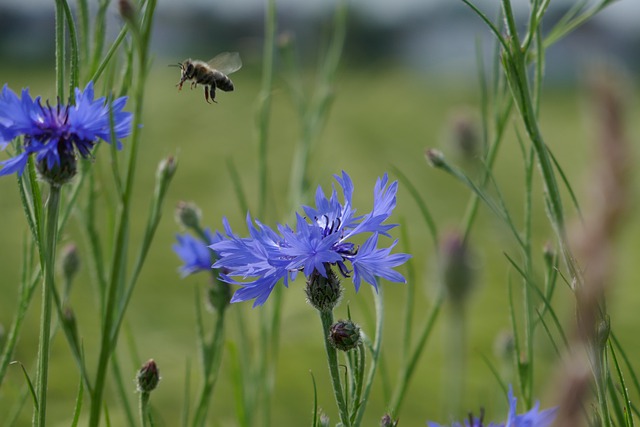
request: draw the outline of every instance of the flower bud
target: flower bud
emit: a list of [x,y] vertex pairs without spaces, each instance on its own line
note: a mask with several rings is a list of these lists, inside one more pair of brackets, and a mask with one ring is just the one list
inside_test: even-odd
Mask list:
[[599,320],[597,324],[596,335],[597,342],[601,349],[605,349],[610,335],[611,324],[609,315],[606,315],[604,318]]
[[446,291],[452,302],[461,303],[465,301],[472,287],[474,280],[474,272],[471,263],[470,255],[466,244],[462,235],[456,233],[452,233],[445,237],[441,245],[442,279]]
[[136,376],[137,391],[141,393],[149,393],[156,388],[160,380],[159,371],[157,366],[154,360],[151,359],[145,363],[138,372]]
[[175,173],[177,169],[177,162],[174,156],[169,156],[159,162],[156,174],[156,179],[159,181],[165,182],[171,179]]
[[478,127],[471,114],[467,111],[458,111],[450,118],[450,135],[451,141],[455,149],[466,159],[470,160],[479,154],[481,139]]
[[381,418],[380,423],[380,427],[396,427],[398,424],[398,420],[393,420],[389,414],[386,414]]
[[553,262],[556,256],[556,255],[555,251],[551,242],[548,242],[544,245],[543,250],[543,257],[545,264],[547,268],[551,268],[553,266]]
[[36,167],[40,177],[44,181],[48,183],[52,186],[61,186],[71,181],[77,173],[77,158],[70,144],[64,144],[60,143],[58,146],[59,163],[55,163],[49,167],[47,159],[36,161]]
[[342,296],[343,291],[338,277],[330,267],[326,265],[327,278],[326,278],[315,270],[313,272],[308,279],[305,290],[307,297],[307,302],[319,311],[324,312],[332,311],[338,304]]
[[329,340],[332,346],[339,350],[348,351],[354,349],[361,344],[362,340],[360,331],[360,327],[350,320],[339,320],[330,327],[329,334]]
[[73,341],[76,346],[76,348],[80,348],[78,343],[80,343],[79,338],[77,322],[74,311],[69,307],[67,306],[63,308],[62,317],[62,321],[66,329],[70,331],[73,338]]
[[[73,243],[69,243],[62,248],[60,257],[59,266],[63,277],[66,283],[70,284],[80,268],[80,258],[78,252],[77,246]],[[68,293],[68,289],[64,291]]]
[[137,12],[135,7],[131,3],[129,0],[119,0],[118,5],[119,12],[123,19],[129,23],[133,25],[136,21]]
[[175,218],[177,223],[182,226],[188,229],[194,229],[198,230],[200,227],[200,222],[202,214],[201,210],[195,203],[189,202],[179,201],[175,211]]
[[508,330],[504,330],[495,337],[494,343],[494,353],[496,356],[498,358],[505,361],[513,361],[516,349],[515,344],[515,340],[512,332]]
[[217,274],[214,270],[210,270],[216,274],[210,275],[211,279],[206,289],[206,300],[208,309],[213,312],[221,312],[229,305],[231,297],[231,288],[228,284],[219,280],[215,277]]
[[330,427],[330,425],[331,425],[329,416],[325,413],[322,413],[320,416],[320,427]]
[[446,165],[444,154],[440,150],[434,149],[427,149],[425,153],[428,162],[430,166],[437,168],[442,167]]

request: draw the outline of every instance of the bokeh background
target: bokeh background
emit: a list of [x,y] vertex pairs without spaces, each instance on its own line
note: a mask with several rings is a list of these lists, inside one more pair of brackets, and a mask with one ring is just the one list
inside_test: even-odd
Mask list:
[[[194,294],[203,288],[205,276],[179,279],[179,261],[170,248],[179,229],[173,219],[173,207],[181,200],[194,201],[203,209],[205,225],[219,229],[223,215],[244,234],[244,212],[240,212],[226,164],[231,159],[239,169],[251,208],[256,206],[257,193],[255,110],[260,85],[264,4],[258,0],[218,2],[186,1],[158,3],[152,47],[154,66],[148,82],[141,156],[134,212],[140,212],[133,235],[141,235],[158,162],[170,154],[180,160],[162,221],[129,310],[120,348],[123,368],[131,373],[131,401],[135,401],[133,377],[140,362],[154,357],[164,378],[152,398],[158,425],[177,426],[182,408],[185,365],[196,366]],[[454,229],[461,223],[469,193],[449,176],[428,167],[423,156],[425,147],[437,147],[472,174],[480,169],[465,162],[452,142],[455,124],[462,118],[479,125],[476,45],[481,45],[486,64],[490,62],[493,41],[487,29],[460,1],[406,1],[354,0],[350,4],[347,40],[335,87],[335,103],[311,161],[310,176],[314,184],[330,189],[333,174],[346,170],[356,185],[355,204],[362,213],[371,207],[374,179],[396,166],[417,186],[443,231]],[[630,0],[621,0],[548,50],[546,79],[541,117],[542,132],[582,201],[587,197],[590,172],[598,160],[594,149],[598,119],[588,81],[606,68],[625,96],[627,137],[638,159],[639,110],[636,99],[640,62],[640,3]],[[501,224],[483,208],[472,238],[478,279],[467,317],[468,332],[467,377],[463,405],[474,412],[482,405],[499,420],[505,404],[483,356],[502,367],[493,347],[503,332],[509,328],[507,285],[517,279],[502,253],[516,250]],[[304,301],[303,282],[297,282],[285,291],[280,356],[273,399],[272,425],[309,425],[313,399],[311,371],[318,383],[319,404],[336,420],[317,315]],[[2,0],[0,7],[0,81],[17,91],[24,86],[48,99],[55,97],[53,6],[45,0]],[[375,425],[386,410],[385,389],[395,384],[400,344],[400,319],[407,286],[417,286],[415,322],[422,324],[438,284],[429,234],[409,193],[401,187],[395,217],[406,228],[418,280],[415,284],[383,284],[387,309],[384,368],[375,386],[365,425]],[[269,214],[263,221],[272,225],[289,217],[286,200],[293,150],[302,130],[287,90],[288,78],[276,64],[269,142]],[[640,354],[637,338],[639,294],[637,289],[640,224],[632,208],[627,228],[618,246],[616,279],[609,291],[613,327],[631,355]],[[446,309],[425,352],[400,416],[401,425],[423,425],[427,419],[447,422],[445,385]],[[309,90],[330,34],[333,2],[278,1],[278,32],[294,38],[296,54]],[[0,262],[0,325],[8,328],[15,310],[23,242],[29,237],[13,176],[0,179],[1,237]],[[188,57],[207,60],[222,51],[240,51],[245,65],[234,77],[235,93],[218,93],[218,105],[206,105],[201,90],[177,92],[178,69],[166,67]],[[50,425],[69,425],[78,378],[65,341],[60,335],[54,342],[50,390]],[[510,130],[496,165],[496,180],[516,219],[522,210],[523,165],[515,133]],[[84,268],[71,296],[88,356],[88,367],[95,366],[98,321],[96,301],[88,273]],[[235,426],[233,387],[228,372],[231,361],[225,357],[210,416],[210,426]],[[14,358],[30,366],[37,351],[39,299],[35,298]],[[543,338],[536,352],[542,363],[536,378],[536,389],[544,404],[551,404],[548,393],[554,386],[555,356]],[[355,319],[372,335],[372,297],[365,287],[357,296],[350,288],[339,311],[345,317],[348,304]],[[13,408],[25,380],[15,366],[0,390],[0,424]],[[539,253],[552,237],[540,198],[541,184],[536,177],[534,232]],[[557,309],[569,328],[574,301],[565,286],[557,294]],[[574,2],[553,1],[544,26],[548,29]],[[72,221],[62,240],[86,249],[86,241]],[[122,26],[114,4],[108,10],[111,38]],[[242,312],[257,329],[257,310],[247,304],[231,307]],[[119,402],[110,397],[110,416],[118,426]],[[105,207],[103,237],[112,230],[113,220]],[[98,158],[95,167],[107,177],[109,164]],[[513,2],[524,20],[527,1]],[[105,188],[101,203],[109,207],[111,194]],[[21,419],[27,424],[31,414],[27,404]],[[227,336],[233,340],[234,325],[230,323]],[[514,374],[504,365],[504,378]],[[192,386],[199,380],[194,368]],[[487,7],[489,17],[498,12]]]

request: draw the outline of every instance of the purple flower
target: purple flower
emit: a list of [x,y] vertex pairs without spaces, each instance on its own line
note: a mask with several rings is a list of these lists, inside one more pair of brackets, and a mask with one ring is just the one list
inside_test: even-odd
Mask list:
[[[303,206],[304,216],[297,214],[295,230],[287,225],[280,225],[274,230],[248,216],[246,222],[251,237],[242,238],[233,233],[226,218],[223,220],[226,236],[219,234],[221,240],[209,246],[220,256],[213,267],[226,270],[220,277],[226,282],[242,286],[233,296],[232,303],[254,299],[254,306],[263,304],[281,279],[286,287],[300,270],[308,278],[315,272],[328,278],[327,269],[336,267],[344,277],[352,276],[357,291],[363,280],[377,289],[379,277],[395,282],[405,282],[404,276],[392,269],[406,262],[410,255],[404,254],[389,254],[397,242],[386,248],[377,248],[379,235],[389,236],[388,231],[397,225],[386,223],[396,204],[397,181],[388,185],[387,174],[377,180],[374,192],[373,210],[364,216],[357,216],[352,206],[353,184],[349,176],[344,171],[341,176],[334,176],[342,188],[343,203],[339,199],[335,188],[328,199],[320,187],[316,190],[315,207]],[[372,234],[361,247],[350,240],[363,232]]]
[[42,169],[51,170],[57,167],[64,167],[75,161],[76,153],[85,158],[89,157],[94,146],[100,139],[112,143],[112,117],[116,148],[121,149],[121,139],[129,135],[131,131],[132,113],[122,111],[127,100],[124,96],[108,103],[104,97],[94,100],[93,82],[90,82],[84,90],[75,89],[75,105],[63,105],[59,103],[54,107],[49,104],[43,105],[40,96],[33,100],[30,95],[28,89],[23,89],[21,99],[5,85],[0,94],[0,149],[5,149],[12,140],[19,136],[24,137],[14,156],[7,160],[0,162],[0,176],[15,173],[21,175],[31,154],[35,154],[37,163],[42,164]]
[[[520,415],[516,415],[517,399],[514,397],[512,387],[509,386],[508,396],[509,402],[509,413],[506,423],[495,423],[483,424],[483,418],[473,418],[471,415],[469,420],[465,420],[464,423],[455,422],[451,424],[451,427],[549,427],[553,422],[557,408],[553,408],[539,411],[539,401],[529,412]],[[432,422],[427,422],[428,427],[445,427],[447,426]]]
[[183,262],[179,270],[182,277],[202,271],[209,271],[213,263],[214,252],[208,246],[217,240],[207,228],[205,231],[207,242],[196,238],[189,234],[179,234],[176,236],[177,242],[172,248]]

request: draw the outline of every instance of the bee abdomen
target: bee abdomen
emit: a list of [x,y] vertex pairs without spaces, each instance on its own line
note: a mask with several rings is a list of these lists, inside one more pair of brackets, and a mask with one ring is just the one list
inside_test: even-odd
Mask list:
[[214,73],[215,86],[221,90],[224,91],[232,91],[234,90],[234,86],[231,80],[231,79],[224,74],[216,70]]

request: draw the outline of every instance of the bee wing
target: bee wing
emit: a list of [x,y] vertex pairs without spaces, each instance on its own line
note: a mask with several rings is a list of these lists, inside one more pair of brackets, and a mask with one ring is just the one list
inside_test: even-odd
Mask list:
[[207,63],[210,67],[216,69],[222,73],[227,75],[239,70],[242,66],[242,62],[240,56],[238,52],[224,52],[219,54],[209,61]]

